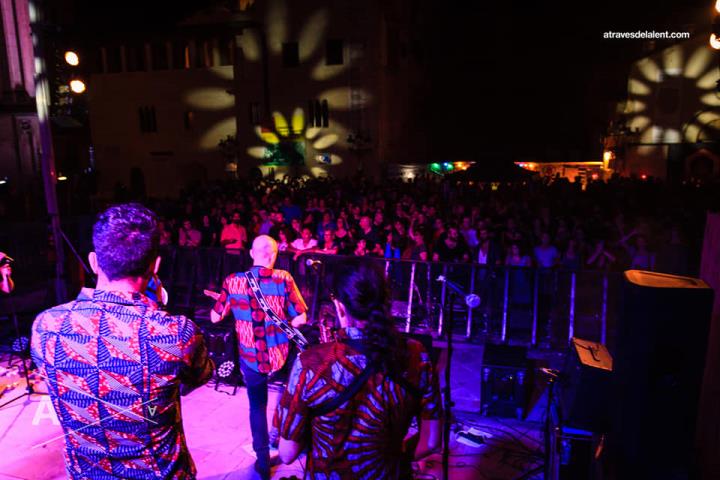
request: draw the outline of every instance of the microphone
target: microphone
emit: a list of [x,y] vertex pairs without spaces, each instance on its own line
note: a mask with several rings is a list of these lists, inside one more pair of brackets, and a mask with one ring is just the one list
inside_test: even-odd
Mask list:
[[311,267],[316,270],[322,265],[322,261],[317,259],[308,258],[305,263],[307,266]]
[[444,283],[459,295],[463,297],[466,305],[470,308],[475,308],[479,306],[481,302],[481,300],[479,296],[475,294],[466,294],[462,288],[458,285],[445,277],[444,275],[439,275],[436,280],[439,282]]

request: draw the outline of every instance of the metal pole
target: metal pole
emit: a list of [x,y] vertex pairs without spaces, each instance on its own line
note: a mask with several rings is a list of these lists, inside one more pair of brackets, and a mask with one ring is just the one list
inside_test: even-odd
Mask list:
[[604,273],[603,278],[602,303],[601,310],[601,342],[603,345],[606,344],[607,336],[607,309],[608,287],[608,275]]
[[414,261],[411,266],[410,279],[409,289],[408,296],[408,302],[406,315],[406,319],[405,332],[409,333],[411,328],[412,308],[413,297],[414,291],[414,285],[416,266],[416,264]]
[[533,300],[533,317],[532,324],[531,343],[534,347],[537,342],[538,315],[538,305],[539,283],[539,272],[536,268],[533,273],[534,273]]
[[429,262],[425,262],[426,270],[426,300],[425,304],[426,314],[426,322],[429,324],[431,320],[431,307],[432,303],[431,274],[431,266]]
[[[446,283],[443,281],[441,289],[441,306],[439,314],[438,325],[438,330],[437,332],[439,336],[442,335],[443,327],[445,305],[446,295]],[[447,275],[447,265],[443,265],[443,276]]]
[[574,335],[575,311],[576,280],[576,273],[572,271],[571,275],[570,294],[569,318],[568,335],[568,342],[570,342]]
[[54,241],[56,260],[56,275],[55,284],[56,302],[61,303],[66,302],[66,295],[64,279],[64,252],[56,190],[57,176],[49,112],[50,94],[44,50],[43,27],[44,19],[41,10],[40,0],[29,0],[29,12],[34,50],[34,74],[36,102],[41,149],[41,170],[47,207],[51,230]]
[[[468,307],[467,319],[466,334],[466,339],[470,339],[472,332],[473,309]],[[470,292],[472,295],[475,291],[475,265],[472,265],[471,269],[470,288]]]
[[509,298],[509,268],[505,267],[504,289],[503,310],[502,318],[501,335],[501,341],[506,342],[507,330],[508,302]]

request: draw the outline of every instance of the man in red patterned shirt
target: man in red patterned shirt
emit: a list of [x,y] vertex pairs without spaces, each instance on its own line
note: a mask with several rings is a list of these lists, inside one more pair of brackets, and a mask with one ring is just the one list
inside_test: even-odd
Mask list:
[[[233,273],[226,278],[211,314],[211,321],[216,322],[222,320],[231,310],[235,319],[235,326],[239,345],[240,365],[247,388],[250,406],[250,422],[253,441],[253,448],[257,455],[256,469],[263,479],[270,479],[269,437],[267,421],[268,379],[271,374],[280,370],[286,362],[290,346],[288,338],[265,314],[250,288],[244,273]],[[250,253],[254,265],[250,270],[258,281],[260,289],[273,312],[283,320],[288,321],[294,328],[306,323],[307,307],[291,275],[287,271],[273,269],[278,253],[277,242],[269,236],[261,235],[254,239]]]
[[[313,346],[300,354],[293,367],[287,387],[278,405],[274,421],[281,435],[279,450],[280,457],[286,464],[294,461],[304,447],[309,447],[307,473],[314,479],[402,479],[410,457],[420,458],[436,450],[440,442],[440,421],[441,409],[438,382],[428,353],[420,342],[400,338],[387,311],[387,294],[383,274],[366,262],[353,261],[334,272],[333,294],[338,320],[343,328],[340,341]],[[404,441],[413,418],[417,419],[420,426],[419,440],[414,452]]]
[[94,250],[89,257],[90,265],[99,278],[95,289],[83,289],[75,301],[43,311],[33,323],[31,349],[32,357],[46,381],[53,404],[64,431],[67,475],[73,479],[194,479],[196,471],[185,442],[180,407],[180,386],[195,388],[210,380],[214,368],[199,329],[192,321],[182,316],[173,316],[162,310],[144,294],[151,276],[159,267],[159,231],[156,216],[142,205],[126,204],[112,207],[100,215],[93,229]]

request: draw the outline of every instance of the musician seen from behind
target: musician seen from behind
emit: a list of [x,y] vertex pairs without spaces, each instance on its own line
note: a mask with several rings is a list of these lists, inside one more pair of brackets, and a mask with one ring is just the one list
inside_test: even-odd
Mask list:
[[[358,259],[342,266],[334,274],[332,295],[341,329],[337,342],[316,345],[301,353],[293,365],[287,387],[278,405],[274,421],[280,432],[279,456],[284,463],[292,463],[303,449],[308,449],[307,472],[313,479],[392,479],[407,478],[410,461],[430,454],[439,447],[441,408],[438,381],[428,353],[420,342],[400,337],[387,310],[388,297],[384,276],[368,262]],[[414,453],[404,441],[413,418],[417,418],[420,426],[419,439]]]
[[11,276],[12,274],[12,269],[11,264],[13,260],[3,252],[0,252],[0,292],[7,294],[11,293],[14,288],[14,283]]
[[250,286],[246,274],[256,278],[261,293],[270,308],[280,319],[295,327],[305,324],[307,307],[292,276],[286,271],[274,269],[278,251],[277,242],[269,236],[261,235],[254,239],[250,252],[254,264],[248,272],[240,272],[229,275],[224,281],[222,290],[217,297],[211,316],[212,322],[218,322],[231,311],[235,319],[235,327],[239,344],[240,367],[247,387],[250,406],[250,423],[253,441],[253,448],[257,455],[255,469],[263,479],[270,479],[269,435],[266,410],[268,399],[268,380],[270,375],[280,370],[287,360],[290,345],[288,337],[267,315]]
[[211,379],[214,368],[199,328],[189,318],[167,314],[145,295],[149,280],[160,266],[158,220],[153,212],[138,204],[121,204],[110,208],[100,215],[93,228],[93,251],[89,255],[89,264],[98,277],[95,289],[84,288],[74,301],[42,312],[33,323],[31,352],[40,374],[46,381],[51,399],[66,436],[64,452],[68,477],[74,479],[142,479],[146,478],[195,479],[196,470],[186,444],[181,415],[180,388],[196,388]]

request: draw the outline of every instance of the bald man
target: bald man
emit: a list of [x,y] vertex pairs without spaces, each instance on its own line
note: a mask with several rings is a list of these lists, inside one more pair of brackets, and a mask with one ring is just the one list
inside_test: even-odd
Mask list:
[[[263,479],[270,479],[269,435],[266,412],[268,395],[268,379],[271,374],[281,369],[287,360],[290,345],[288,337],[265,315],[248,284],[244,271],[228,275],[223,284],[222,291],[218,294],[211,316],[212,322],[219,322],[230,312],[234,315],[239,348],[241,370],[246,383],[250,406],[250,422],[253,440],[253,448],[257,455],[255,469]],[[261,235],[254,239],[250,253],[254,265],[250,270],[258,281],[261,290],[270,306],[279,317],[296,327],[306,323],[307,307],[291,275],[287,271],[273,269],[279,250],[276,241],[269,236]]]

